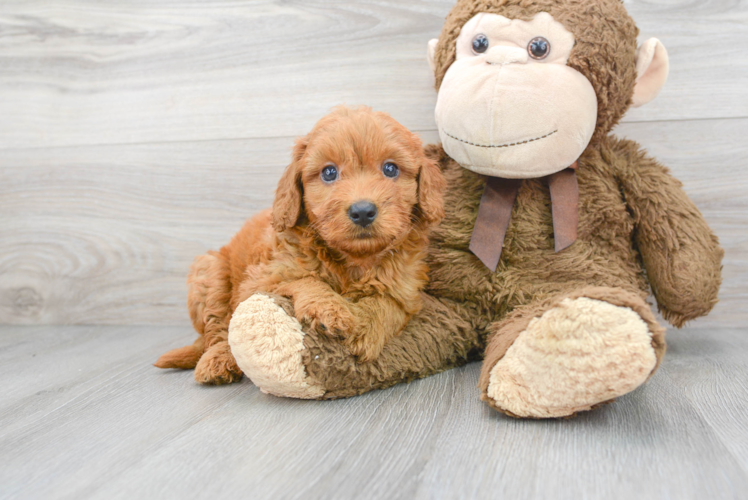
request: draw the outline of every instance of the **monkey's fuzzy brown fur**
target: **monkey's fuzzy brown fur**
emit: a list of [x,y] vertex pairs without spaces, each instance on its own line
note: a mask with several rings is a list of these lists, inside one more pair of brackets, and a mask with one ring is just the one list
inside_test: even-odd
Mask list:
[[541,315],[562,298],[587,297],[626,307],[637,312],[649,327],[658,364],[664,353],[664,335],[645,300],[651,288],[663,317],[677,327],[708,313],[718,300],[723,250],[701,215],[666,168],[645,154],[638,144],[607,135],[630,106],[636,77],[635,56],[637,29],[619,0],[459,0],[447,18],[435,53],[437,88],[455,56],[455,41],[464,23],[482,11],[525,20],[544,10],[574,33],[577,41],[568,63],[589,79],[598,96],[597,132],[579,161],[578,176],[580,193],[578,242],[562,252],[555,253],[548,186],[540,179],[524,180],[514,207],[498,270],[493,274],[467,249],[485,184],[482,177],[461,167],[438,146],[428,146],[427,153],[440,165],[450,187],[445,196],[445,220],[432,233],[429,253],[430,281],[422,312],[415,315],[403,333],[388,344],[374,363],[360,364],[335,341],[312,330],[306,330],[304,363],[310,378],[327,389],[324,398],[346,397],[440,372],[475,359],[485,358],[479,386],[485,399],[489,373],[519,333],[518,327]]
[[[421,309],[420,292],[428,281],[425,260],[429,228],[443,218],[442,192],[445,184],[438,166],[425,155],[420,139],[384,113],[374,113],[368,108],[339,108],[319,122],[308,136],[296,142],[294,159],[281,178],[272,210],[267,210],[250,219],[232,241],[222,249],[197,258],[190,272],[188,306],[194,327],[201,336],[194,345],[165,353],[155,365],[162,368],[196,368],[195,379],[204,383],[229,383],[242,377],[227,343],[228,323],[237,305],[258,291],[291,298],[296,319],[311,329],[324,331],[326,335],[343,336],[348,349],[362,361],[375,360],[385,343],[400,332],[411,316]],[[365,229],[354,224],[348,216],[348,207],[362,198],[374,203],[379,211],[375,221]],[[334,163],[340,171],[340,179],[333,183],[324,183],[319,176],[322,169]],[[385,178],[381,165],[388,160],[400,167],[397,179]]]

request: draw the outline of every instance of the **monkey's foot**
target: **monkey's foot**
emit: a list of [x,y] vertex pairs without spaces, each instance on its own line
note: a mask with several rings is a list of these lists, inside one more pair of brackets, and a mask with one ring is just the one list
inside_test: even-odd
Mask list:
[[305,335],[299,322],[271,297],[264,294],[255,294],[238,306],[232,317],[229,328],[229,342],[234,358],[241,369],[262,392],[278,396],[305,399],[315,399],[321,397],[325,392],[322,386],[314,382],[307,374],[302,358],[302,353],[305,349],[304,342]]
[[[571,416],[578,412],[587,410],[634,390],[646,381],[658,365],[658,356],[664,352],[664,331],[656,322],[648,307],[640,298],[635,298],[647,309],[625,307],[585,296],[561,300],[543,313],[527,319],[525,327],[494,366],[484,366],[483,370],[489,372],[482,379],[483,399],[496,409],[511,416],[535,418],[554,418]],[[486,362],[490,362],[491,356],[487,355]],[[639,314],[646,310],[645,317]]]

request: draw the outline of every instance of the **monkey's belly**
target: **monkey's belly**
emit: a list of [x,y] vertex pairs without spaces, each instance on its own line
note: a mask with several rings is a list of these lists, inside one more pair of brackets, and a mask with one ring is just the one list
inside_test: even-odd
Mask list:
[[555,253],[550,198],[547,187],[541,180],[526,180],[519,192],[497,270],[492,273],[468,249],[482,189],[475,185],[474,173],[460,173],[455,182],[456,188],[448,193],[445,201],[447,216],[442,224],[433,232],[428,260],[430,271],[429,294],[465,302],[476,302],[486,313],[500,315],[518,306],[572,289],[592,285],[624,288],[636,292],[646,292],[647,286],[638,253],[633,245],[634,224],[618,192],[601,190],[594,187],[615,183],[589,182],[585,173],[580,176],[580,216],[578,240],[565,250]]

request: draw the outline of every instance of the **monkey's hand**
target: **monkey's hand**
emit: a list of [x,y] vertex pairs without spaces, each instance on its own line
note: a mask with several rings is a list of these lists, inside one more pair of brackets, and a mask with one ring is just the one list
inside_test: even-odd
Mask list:
[[693,202],[687,197],[680,182],[670,175],[669,170],[649,157],[633,141],[618,141],[614,146],[615,163],[618,168],[616,173],[628,206],[636,224],[635,237],[651,287],[663,317],[674,326],[681,327],[688,321],[707,314],[715,306],[721,281],[721,263],[724,253],[716,237]]

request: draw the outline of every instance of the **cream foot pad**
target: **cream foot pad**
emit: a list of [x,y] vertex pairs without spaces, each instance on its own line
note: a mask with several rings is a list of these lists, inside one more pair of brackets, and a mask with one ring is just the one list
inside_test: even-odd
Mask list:
[[639,315],[629,308],[616,306],[606,302],[583,297],[575,299],[566,299],[540,317],[533,319],[491,371],[487,394],[497,406],[519,417],[551,418],[568,416],[627,393],[644,383],[656,365],[656,358],[649,329]]
[[311,381],[307,375],[302,360],[304,334],[298,321],[291,317],[268,296],[257,293],[240,304],[234,313],[229,328],[229,342],[232,353],[241,369],[262,392],[279,396],[306,399],[313,399],[323,396],[324,388]]

